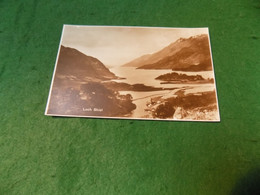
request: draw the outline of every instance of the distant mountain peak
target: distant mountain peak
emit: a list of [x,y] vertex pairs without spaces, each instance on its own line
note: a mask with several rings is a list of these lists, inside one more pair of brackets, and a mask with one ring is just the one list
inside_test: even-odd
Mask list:
[[140,69],[168,69],[188,71],[199,71],[212,70],[212,66],[210,50],[209,43],[208,35],[204,34],[193,36],[187,38],[180,38],[159,51],[155,52],[155,53],[142,56],[122,66],[136,67]]

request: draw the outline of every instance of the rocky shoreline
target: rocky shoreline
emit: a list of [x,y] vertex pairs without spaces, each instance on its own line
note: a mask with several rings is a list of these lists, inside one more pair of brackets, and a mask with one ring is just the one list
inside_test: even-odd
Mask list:
[[204,92],[193,94],[189,94],[185,95],[179,91],[174,94],[177,97],[167,98],[162,97],[164,96],[153,97],[147,102],[145,110],[150,117],[161,119],[189,120],[218,120],[217,104],[215,96],[215,91]]

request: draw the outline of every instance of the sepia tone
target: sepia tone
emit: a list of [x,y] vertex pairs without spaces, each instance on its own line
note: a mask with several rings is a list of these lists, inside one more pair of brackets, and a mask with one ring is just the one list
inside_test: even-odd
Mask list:
[[207,28],[165,28],[131,27],[93,26],[84,26],[64,25],[62,36],[45,114],[53,116],[126,118],[133,119],[172,120],[197,121],[220,121],[215,81],[208,30]]

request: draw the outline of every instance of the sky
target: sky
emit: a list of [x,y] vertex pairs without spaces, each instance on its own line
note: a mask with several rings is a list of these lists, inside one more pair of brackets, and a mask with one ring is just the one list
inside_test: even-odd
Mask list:
[[134,27],[106,26],[88,26],[68,25],[64,25],[61,41],[62,46],[74,48],[87,55],[97,58],[106,66],[119,66],[129,62],[143,55],[154,53],[162,49],[180,38],[188,38],[191,36],[202,34],[208,34],[208,28],[178,28]]

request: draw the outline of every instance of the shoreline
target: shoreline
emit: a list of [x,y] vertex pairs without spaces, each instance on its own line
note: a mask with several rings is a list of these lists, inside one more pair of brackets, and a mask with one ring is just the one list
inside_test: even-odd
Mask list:
[[[125,93],[131,94],[133,98],[132,101],[136,106],[136,109],[131,112],[132,113],[127,116],[137,118],[148,118],[169,119],[184,120],[188,119],[197,120],[217,120],[219,119],[217,107],[217,102],[210,103],[210,102],[206,103],[202,103],[202,105],[198,106],[194,105],[194,107],[188,108],[184,106],[180,105],[175,105],[172,103],[168,103],[172,100],[177,99],[183,101],[188,97],[190,98],[193,97],[200,99],[197,97],[202,97],[201,102],[203,102],[208,96],[212,96],[212,93],[215,93],[215,91],[206,91],[190,93],[186,93],[188,89],[180,88],[173,90],[164,90],[159,93],[155,94],[151,92],[148,96],[147,92],[141,93],[146,96],[140,97],[141,92],[137,92],[121,91],[118,93],[123,94],[127,94]],[[157,112],[158,108],[166,105],[169,104],[174,113],[170,116],[164,117],[160,117]]]

